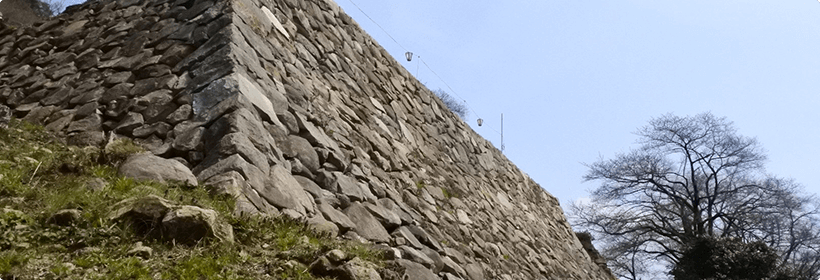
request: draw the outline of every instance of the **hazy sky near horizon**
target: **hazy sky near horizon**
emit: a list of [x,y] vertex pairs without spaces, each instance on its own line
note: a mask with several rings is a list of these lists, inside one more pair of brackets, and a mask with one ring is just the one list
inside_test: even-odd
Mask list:
[[[500,147],[500,116],[504,114],[504,154],[545,189],[560,199],[565,209],[573,201],[586,196],[598,183],[581,181],[587,169],[583,164],[629,151],[637,139],[633,132],[652,118],[665,114],[692,115],[708,111],[734,122],[739,134],[757,138],[768,153],[767,173],[792,178],[803,185],[809,193],[819,193],[820,119],[820,3],[815,0],[721,0],[665,1],[643,0],[604,1],[545,1],[335,0],[338,4],[396,59],[431,89],[442,89],[468,104],[471,111],[465,121],[484,137]],[[404,58],[405,51],[411,51],[429,66],[435,74],[416,58],[408,63]],[[357,5],[394,38],[396,43],[353,4]],[[485,126],[478,127],[475,120],[481,116]],[[78,0],[67,0],[67,5],[76,4]]]
[[[734,122],[739,134],[757,138],[768,153],[767,173],[796,180],[810,193],[820,193],[817,162],[820,150],[820,2],[813,0],[765,1],[761,0],[689,1],[626,0],[622,1],[439,1],[335,0],[338,4],[390,53],[431,89],[455,90],[455,98],[464,99],[472,110],[466,120],[477,132],[500,148],[500,116],[504,115],[504,154],[545,189],[559,198],[564,207],[584,196],[600,182],[581,182],[587,169],[583,164],[614,156],[637,146],[634,132],[653,118],[668,113],[684,116],[708,111]],[[429,65],[435,74],[416,58],[408,63],[404,58],[405,51],[411,51]],[[362,13],[353,3],[357,5],[395,39],[397,43]],[[483,118],[485,125],[480,127],[475,124],[478,117]]]

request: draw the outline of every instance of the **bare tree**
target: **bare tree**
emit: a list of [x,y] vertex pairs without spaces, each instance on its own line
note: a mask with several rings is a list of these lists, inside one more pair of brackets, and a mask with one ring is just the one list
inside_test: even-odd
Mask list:
[[466,119],[468,111],[468,108],[462,103],[461,103],[446,92],[440,89],[433,91],[451,111],[455,113],[463,119]]
[[[818,254],[816,220],[818,211],[805,208],[812,199],[798,196],[798,186],[791,181],[773,178],[764,174],[763,166],[766,156],[756,139],[739,135],[731,122],[707,112],[691,117],[665,115],[654,119],[636,132],[639,137],[640,148],[608,160],[602,159],[588,166],[589,170],[583,179],[601,181],[602,185],[593,191],[591,203],[572,205],[573,224],[594,233],[605,245],[603,251],[610,257],[612,270],[620,276],[629,279],[638,279],[639,275],[647,271],[646,260],[658,260],[670,267],[679,261],[683,246],[701,237],[738,237],[745,241],[764,241],[781,253],[783,266],[797,267],[808,262],[802,258],[816,259]],[[809,265],[813,270],[816,275],[817,265]]]

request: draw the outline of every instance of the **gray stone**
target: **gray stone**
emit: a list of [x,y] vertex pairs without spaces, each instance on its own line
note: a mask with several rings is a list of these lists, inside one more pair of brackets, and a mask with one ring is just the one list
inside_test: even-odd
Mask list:
[[428,257],[433,263],[432,267],[429,267],[436,273],[441,272],[444,267],[444,262],[441,256],[435,251],[427,247],[423,247],[420,251]]
[[11,109],[7,106],[0,104],[0,128],[7,128],[9,122],[11,118]]
[[424,247],[424,246],[406,226],[403,226],[393,231],[392,236],[396,237],[400,237],[406,241],[408,245],[416,249],[420,249]]
[[435,265],[434,261],[427,256],[427,255],[420,251],[408,246],[400,246],[399,248],[402,252],[402,258],[420,264],[429,269],[433,269]]
[[104,144],[106,140],[104,132],[100,131],[82,131],[80,132],[74,132],[68,134],[67,142],[69,145],[80,146],[100,146]]
[[215,147],[206,147],[211,153],[213,155],[219,154],[225,156],[229,156],[233,154],[238,154],[249,161],[252,164],[262,170],[268,170],[270,167],[267,157],[263,153],[256,149],[254,145],[245,134],[237,132],[238,133],[230,133],[221,138]]
[[359,202],[354,202],[345,210],[345,214],[351,219],[356,226],[355,231],[361,236],[374,242],[380,242],[384,243],[389,242],[391,238],[387,231],[375,217]]
[[467,275],[466,271],[449,257],[445,255],[442,259],[443,266],[441,271],[448,273],[452,273],[461,277],[463,277]]
[[356,224],[345,214],[338,210],[337,210],[330,205],[325,203],[317,204],[317,208],[322,214],[325,219],[334,223],[339,227],[342,232],[356,229]]
[[195,186],[197,185],[197,179],[189,169],[179,162],[174,160],[166,159],[155,156],[151,154],[137,154],[131,156],[120,166],[119,171],[120,175],[136,179],[153,180],[161,182],[174,181],[184,182],[184,183]]
[[206,237],[213,237],[224,242],[233,243],[234,239],[232,227],[228,224],[218,220],[216,211],[209,209],[204,209],[194,206],[184,205],[170,211],[162,218],[163,236],[178,243],[193,245]]
[[382,224],[388,231],[398,228],[401,224],[401,220],[399,216],[391,211],[382,206],[378,204],[374,204],[370,202],[366,202],[364,205]]
[[46,106],[44,107],[39,107],[35,108],[28,113],[23,119],[25,121],[37,124],[43,124],[44,122],[52,113],[58,109],[57,107],[53,106]]
[[335,179],[335,187],[339,193],[343,194],[349,197],[351,201],[356,201],[375,200],[375,196],[372,195],[367,187],[360,183],[354,178],[347,176],[340,172],[334,172],[333,176]]
[[[179,151],[188,151],[197,150],[202,144],[202,138],[206,128],[200,126],[196,126],[181,131],[182,133],[174,135],[176,136],[171,147]],[[175,127],[174,132],[178,131]]]
[[312,180],[308,178],[302,176],[294,175],[294,177],[300,184],[304,190],[311,194],[314,198],[315,199],[324,197],[323,196],[322,189]]
[[129,112],[124,119],[117,124],[114,131],[121,134],[131,135],[132,131],[136,128],[141,127],[144,123],[144,119],[142,114],[134,112]]
[[441,280],[433,271],[422,265],[418,263],[411,261],[402,259],[396,261],[399,265],[405,269],[401,279],[427,280]]
[[263,189],[257,189],[261,197],[265,198],[271,204],[280,208],[284,208],[293,210],[303,215],[314,212],[315,206],[313,200],[308,193],[304,191],[299,183],[290,173],[280,166],[272,166],[270,176]]
[[102,120],[99,114],[93,114],[87,117],[71,123],[66,130],[67,133],[76,132],[97,131],[101,131]]
[[340,267],[341,273],[343,279],[368,280],[380,280],[382,279],[380,275],[377,270],[378,266],[370,262],[365,261],[357,257],[355,257]]
[[191,115],[192,111],[192,106],[188,104],[184,104],[180,106],[166,117],[166,121],[171,124],[174,125],[181,122],[189,119]]
[[483,268],[478,264],[476,263],[469,263],[471,264],[467,264],[464,268],[469,278],[474,280],[485,279],[484,272]]
[[204,185],[208,186],[210,191],[216,195],[225,195],[230,197],[237,198],[241,196],[243,189],[242,185],[245,181],[241,174],[235,171],[230,171],[225,173],[214,176],[207,179],[204,183]]
[[138,257],[144,259],[148,259],[152,256],[153,252],[153,249],[149,247],[145,246],[144,246],[142,242],[136,242],[136,244],[125,254],[128,256],[133,256]]
[[208,87],[194,95],[193,108],[194,115],[199,119],[204,120],[212,119],[212,109],[224,101],[232,97],[243,97],[249,101],[258,110],[262,112],[265,120],[278,122],[274,108],[271,102],[259,89],[255,83],[250,81],[245,75],[239,74],[233,74],[215,81],[211,82]]
[[338,236],[339,232],[339,227],[334,223],[326,220],[320,216],[315,216],[306,220],[308,225],[313,231],[321,234],[325,234],[332,238]]
[[82,211],[75,209],[65,209],[57,211],[53,214],[47,219],[47,223],[62,226],[68,226],[80,220],[81,219]]
[[97,192],[104,190],[108,185],[106,181],[104,179],[100,178],[94,178],[86,182],[85,186],[88,190],[92,191]]
[[314,149],[307,140],[301,137],[293,135],[290,135],[284,143],[280,143],[280,147],[282,150],[283,155],[287,157],[296,158],[312,173],[316,172],[319,168],[319,157]]

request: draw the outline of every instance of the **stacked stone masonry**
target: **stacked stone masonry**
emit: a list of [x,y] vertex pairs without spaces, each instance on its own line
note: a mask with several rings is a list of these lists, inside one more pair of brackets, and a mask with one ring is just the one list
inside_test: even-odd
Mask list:
[[359,27],[331,0],[139,0],[93,1],[70,7],[64,14],[27,28],[13,28],[0,22],[0,102],[11,108],[14,115],[64,135],[72,145],[102,145],[118,137],[132,138],[158,156],[176,159],[192,170],[199,182],[238,198],[237,212],[292,216],[344,237],[380,244],[411,279],[612,279],[611,275],[599,268],[587,255],[566,220],[558,202],[453,113]]

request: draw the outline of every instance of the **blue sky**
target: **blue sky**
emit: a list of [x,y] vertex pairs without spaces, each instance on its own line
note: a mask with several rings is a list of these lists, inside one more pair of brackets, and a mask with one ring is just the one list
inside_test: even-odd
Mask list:
[[[443,89],[458,99],[465,100],[472,110],[466,120],[477,132],[500,148],[500,115],[504,114],[505,155],[566,206],[597,186],[595,182],[581,182],[587,168],[581,163],[592,163],[600,157],[610,158],[633,147],[637,138],[632,133],[651,118],[667,113],[690,115],[708,111],[733,121],[742,135],[756,137],[768,152],[767,172],[775,175],[793,178],[811,193],[820,193],[817,162],[820,151],[820,2],[813,0],[722,0],[658,1],[654,0],[590,1],[544,1],[336,0],[338,4],[377,41],[431,89]],[[417,58],[410,62],[404,61],[404,53],[409,50],[429,65],[429,69]],[[357,5],[394,38],[396,43],[353,4]],[[484,119],[484,127],[476,126],[478,116]]]
[[[443,89],[466,101],[472,110],[466,121],[478,132],[500,148],[500,115],[504,114],[505,155],[566,206],[598,185],[594,182],[581,182],[587,168],[581,163],[592,163],[600,157],[610,158],[635,146],[636,137],[632,132],[652,118],[663,114],[692,115],[707,111],[733,121],[740,134],[757,138],[768,153],[767,173],[793,178],[811,193],[820,193],[820,180],[817,176],[820,134],[820,5],[816,0],[672,1],[637,0],[609,1],[433,1],[336,0],[338,4],[389,52],[431,89]],[[406,49],[421,57],[444,82],[416,59],[410,62],[403,59]],[[367,18],[353,3],[357,5],[391,35],[398,43]],[[479,128],[474,120],[482,117],[486,124]]]

